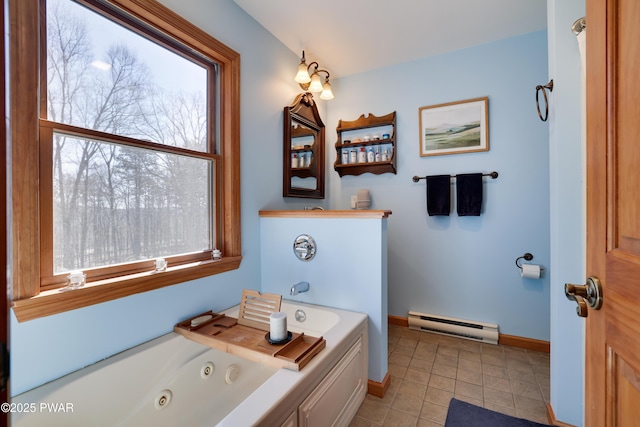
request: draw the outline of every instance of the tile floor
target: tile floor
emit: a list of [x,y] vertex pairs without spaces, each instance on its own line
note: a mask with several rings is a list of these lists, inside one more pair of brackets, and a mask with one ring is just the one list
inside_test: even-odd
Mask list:
[[444,425],[450,399],[455,398],[502,413],[542,423],[548,423],[546,415],[546,403],[549,399],[549,354],[509,346],[485,344],[474,341],[414,330],[394,325],[389,325],[389,371],[391,378],[390,386],[383,399],[368,395],[349,426],[391,426],[396,427],[409,426],[428,427]]

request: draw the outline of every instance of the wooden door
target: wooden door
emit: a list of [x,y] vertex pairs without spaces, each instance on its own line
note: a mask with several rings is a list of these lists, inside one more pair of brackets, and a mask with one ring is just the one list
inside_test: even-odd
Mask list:
[[640,82],[640,0],[587,0],[587,252],[587,275],[599,278],[603,288],[603,304],[601,310],[589,310],[586,329],[586,367],[585,420],[587,426],[640,426]]
[[[6,115],[5,104],[5,51],[4,42],[0,47],[0,54],[3,59],[2,71],[0,73],[0,98],[2,101],[0,107],[0,132],[2,136],[0,146],[0,200],[2,200],[0,211],[0,233],[3,242],[0,248],[0,268],[4,292],[4,296],[0,302],[0,403],[8,402],[9,398],[9,384],[8,380],[9,372],[9,365],[7,348],[9,335],[8,328],[8,313],[10,303],[6,280],[7,276],[7,240],[6,195],[6,123],[5,119]],[[9,421],[9,414],[4,411],[0,411],[0,427],[8,426]],[[0,28],[1,34],[5,34],[4,30],[5,6],[4,1],[0,11]]]

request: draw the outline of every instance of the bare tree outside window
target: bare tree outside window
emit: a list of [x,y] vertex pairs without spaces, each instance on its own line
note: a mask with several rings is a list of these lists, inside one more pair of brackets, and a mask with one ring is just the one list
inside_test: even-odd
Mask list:
[[[196,155],[209,150],[207,127],[207,75],[214,67],[206,68],[69,0],[47,0],[47,117],[50,121],[139,140],[139,145],[56,131],[53,135],[53,261],[55,273],[78,269],[85,269],[211,249],[214,241],[214,161]],[[173,153],[157,149],[156,144],[184,148],[184,153]],[[168,74],[182,69],[182,80]]]

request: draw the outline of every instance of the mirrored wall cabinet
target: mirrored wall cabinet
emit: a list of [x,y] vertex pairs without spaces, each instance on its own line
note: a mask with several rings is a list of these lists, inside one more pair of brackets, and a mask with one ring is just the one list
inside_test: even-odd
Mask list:
[[325,175],[324,155],[325,135],[324,125],[319,115],[315,102],[311,93],[304,93],[297,96],[293,104],[284,108],[284,139],[283,162],[283,197],[317,198],[324,199]]

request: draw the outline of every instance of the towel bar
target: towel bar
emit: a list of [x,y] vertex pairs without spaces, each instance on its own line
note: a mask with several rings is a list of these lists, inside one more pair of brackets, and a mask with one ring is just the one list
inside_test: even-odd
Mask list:
[[[484,173],[481,175],[485,176],[489,176],[493,179],[497,179],[499,175],[498,172],[494,171],[489,173]],[[412,182],[417,182],[420,180],[428,178],[426,176],[422,177],[417,176],[413,176],[412,180],[414,181]],[[450,178],[456,178],[456,175],[451,175]]]

